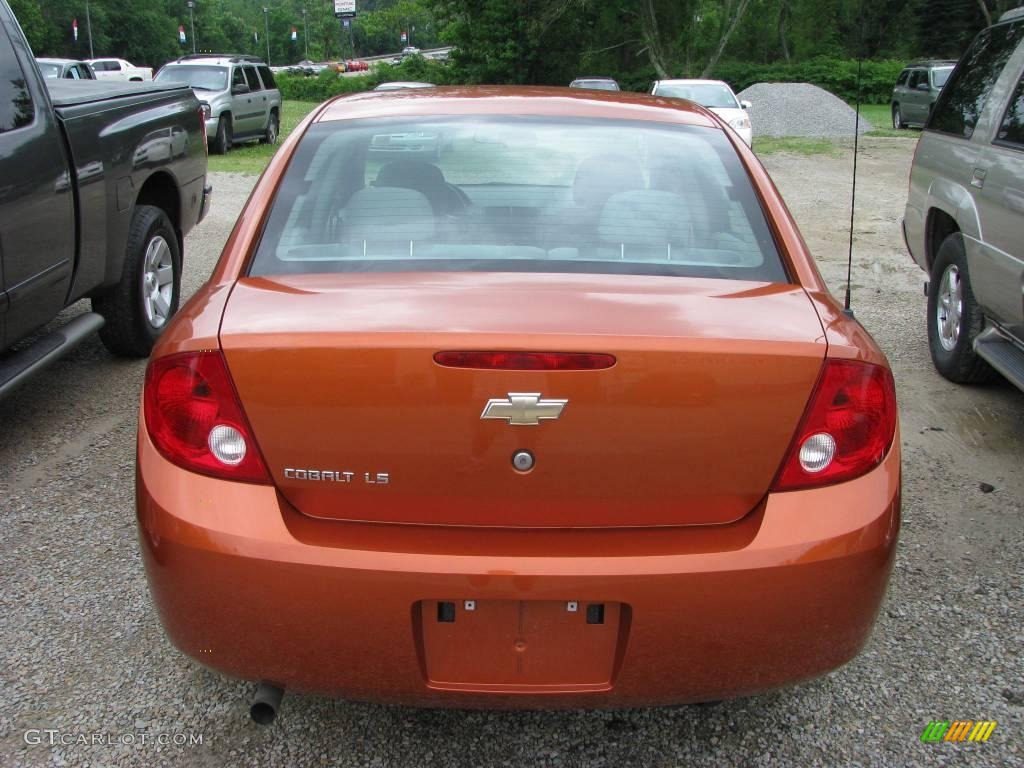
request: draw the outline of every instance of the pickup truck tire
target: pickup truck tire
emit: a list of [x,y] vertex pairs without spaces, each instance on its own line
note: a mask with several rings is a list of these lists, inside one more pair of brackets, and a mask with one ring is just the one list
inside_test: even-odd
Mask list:
[[260,139],[261,143],[268,144],[276,144],[279,136],[280,122],[277,110],[273,110],[270,114],[266,131],[264,136]]
[[226,115],[223,115],[219,118],[217,132],[215,137],[210,147],[215,154],[226,154],[230,149],[232,145],[232,134],[233,130],[230,117]]
[[962,234],[954,233],[945,238],[940,246],[933,264],[929,283],[927,325],[930,350],[935,367],[942,376],[956,383],[982,383],[994,379],[997,373],[974,351],[973,342],[982,329],[984,321],[982,312],[975,299],[971,288]]
[[141,204],[134,211],[128,237],[125,259],[119,283],[108,292],[92,299],[93,308],[107,320],[99,333],[102,342],[114,354],[132,357],[148,356],[159,335],[178,308],[180,297],[181,255],[176,234],[168,217],[160,208]]

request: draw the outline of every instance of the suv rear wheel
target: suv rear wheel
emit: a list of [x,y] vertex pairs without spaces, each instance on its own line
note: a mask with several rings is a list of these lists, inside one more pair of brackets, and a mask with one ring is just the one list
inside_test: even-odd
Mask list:
[[996,372],[974,351],[973,342],[983,327],[983,316],[971,289],[962,235],[954,232],[942,242],[933,264],[929,285],[927,325],[930,350],[935,367],[942,376],[956,383],[979,383],[991,380]]
[[277,110],[272,110],[270,114],[265,134],[261,139],[261,143],[270,144],[276,144],[278,139],[280,125],[279,116]]
[[898,130],[906,129],[906,124],[902,119],[900,108],[899,104],[893,104],[892,109],[892,121],[893,129]]

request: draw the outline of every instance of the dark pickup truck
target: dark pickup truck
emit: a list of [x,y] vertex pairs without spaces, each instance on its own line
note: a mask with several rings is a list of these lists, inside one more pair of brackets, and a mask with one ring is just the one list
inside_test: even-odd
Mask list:
[[[118,355],[145,356],[178,306],[184,237],[204,216],[208,202],[206,132],[200,105],[189,87],[91,81],[61,81],[45,86],[30,49],[6,1],[0,0],[0,396],[96,330],[109,350]],[[38,332],[65,308],[87,296],[93,308],[47,335]]]

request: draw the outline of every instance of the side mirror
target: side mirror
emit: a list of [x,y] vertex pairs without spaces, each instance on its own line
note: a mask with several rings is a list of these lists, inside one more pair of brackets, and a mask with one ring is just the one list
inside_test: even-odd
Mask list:
[[237,84],[233,85],[231,91],[232,95],[241,95],[246,94],[250,92],[250,87],[246,84]]
[[751,102],[746,100],[741,100],[740,103],[741,107],[746,110],[752,107],[752,103]]
[[930,91],[930,85],[926,82],[920,82],[916,87],[917,90],[922,91]]

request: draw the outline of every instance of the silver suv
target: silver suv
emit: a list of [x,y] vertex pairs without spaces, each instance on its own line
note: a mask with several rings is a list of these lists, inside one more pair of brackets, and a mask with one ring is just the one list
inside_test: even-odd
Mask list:
[[980,382],[1000,373],[1024,391],[1024,8],[1017,8],[978,35],[950,77],[929,117],[914,157],[903,224],[904,237],[913,258],[928,274],[927,328],[932,359],[939,373],[955,382]]
[[942,89],[956,65],[956,61],[922,61],[910,64],[901,72],[894,87],[891,103],[892,125],[897,130],[906,128],[911,124],[924,125]]
[[226,55],[189,55],[165,65],[154,78],[156,82],[186,84],[192,87],[203,108],[211,151],[220,154],[226,153],[235,142],[253,139],[266,143],[276,143],[280,130],[281,96],[270,68],[258,57]]

